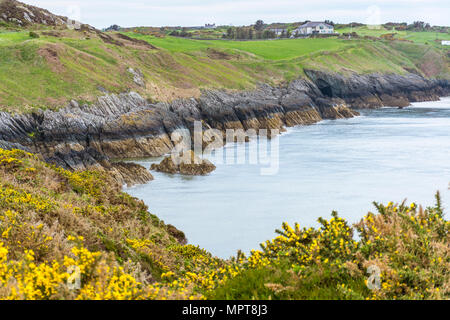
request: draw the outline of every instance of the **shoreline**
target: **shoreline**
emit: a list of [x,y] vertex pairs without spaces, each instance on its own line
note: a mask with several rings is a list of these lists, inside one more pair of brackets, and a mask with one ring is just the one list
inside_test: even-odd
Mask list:
[[[150,171],[150,166],[146,167],[147,166],[142,165],[143,162],[153,164],[153,163],[158,164],[166,157],[171,155],[168,153],[163,155],[152,157],[126,158],[128,159],[112,159],[112,161],[133,163],[144,167]],[[295,129],[303,127],[303,125],[295,125],[297,126],[286,127],[285,130],[279,133],[278,137],[286,136],[295,133]],[[406,110],[414,107],[414,104],[423,103],[429,103],[442,101],[442,99],[449,99],[450,101],[450,96],[443,96],[438,99],[440,100],[430,101],[412,102],[410,106],[404,109]],[[151,180],[142,184],[134,184],[130,186],[124,185],[123,191],[124,189],[125,193],[127,189],[133,189],[133,188],[151,183]],[[224,144],[221,148],[225,149],[228,148],[232,148],[240,142],[234,142],[232,143]],[[331,122],[339,119],[323,119],[310,125],[317,125],[324,122]],[[388,106],[385,106],[378,108],[379,110],[386,109],[400,109],[397,107]],[[361,118],[366,116],[362,114],[351,117],[354,118]],[[245,145],[255,141],[251,138],[249,141],[245,141]],[[178,174],[171,174],[186,177],[192,177],[188,175]],[[344,118],[340,120],[347,120],[352,118]],[[360,111],[369,110],[374,110],[372,109],[363,109]]]
[[75,100],[68,106],[58,111],[40,111],[27,115],[23,114],[13,115],[2,112],[0,122],[0,147],[7,149],[21,149],[42,155],[45,161],[70,170],[97,169],[107,171],[121,184],[144,183],[152,179],[151,174],[142,167],[110,159],[145,158],[159,156],[169,153],[174,148],[170,136],[175,130],[183,130],[187,135],[192,133],[194,121],[202,121],[204,130],[217,129],[224,132],[228,129],[277,129],[282,130],[293,126],[314,124],[320,121],[355,117],[358,109],[383,107],[388,104],[397,107],[404,107],[413,102],[433,101],[450,94],[450,82],[446,80],[427,79],[413,74],[403,76],[391,74],[352,75],[349,79],[337,74],[311,70],[306,70],[308,78],[295,80],[283,87],[273,87],[263,84],[257,90],[236,92],[220,91],[204,91],[200,99],[182,99],[167,103],[151,104],[134,92],[100,97],[94,106],[79,105]]
[[[270,237],[280,221],[297,221],[309,228],[312,220],[319,216],[326,217],[333,210],[337,210],[350,222],[356,222],[362,212],[370,211],[374,200],[383,203],[392,199],[413,199],[428,206],[428,200],[438,188],[448,204],[447,180],[444,174],[445,186],[440,177],[439,184],[430,183],[435,175],[430,173],[430,179],[422,180],[423,186],[407,187],[403,179],[399,180],[405,188],[397,188],[395,192],[386,187],[386,181],[375,184],[384,191],[374,196],[373,192],[364,192],[365,196],[354,201],[345,196],[339,200],[345,190],[349,190],[353,196],[358,195],[359,188],[353,190],[348,183],[343,183],[342,190],[326,201],[327,195],[321,195],[322,191],[328,194],[333,191],[337,181],[347,174],[351,174],[350,170],[340,171],[340,164],[351,156],[337,155],[335,160],[331,159],[325,161],[331,165],[330,169],[323,169],[331,175],[324,176],[323,170],[317,171],[322,162],[311,164],[308,159],[327,157],[322,150],[329,150],[328,144],[322,147],[314,142],[300,142],[304,139],[311,141],[311,137],[319,136],[312,141],[325,141],[328,131],[343,134],[330,136],[333,146],[330,151],[341,150],[345,153],[361,146],[361,139],[356,137],[357,145],[341,149],[347,138],[353,136],[350,131],[367,133],[373,125],[373,121],[388,125],[389,136],[384,133],[374,133],[383,138],[374,140],[369,138],[368,142],[373,141],[382,143],[388,139],[393,141],[386,144],[388,155],[393,154],[394,144],[400,145],[403,135],[408,133],[408,128],[398,128],[397,123],[409,123],[415,128],[417,123],[437,123],[427,116],[420,110],[410,117],[410,113],[390,108],[394,110],[369,111],[369,119],[363,117],[338,121],[335,125],[331,121],[327,124],[317,125],[324,128],[314,129],[315,125],[307,127],[299,127],[290,135],[285,135],[280,143],[282,170],[279,178],[262,177],[258,176],[259,166],[255,167],[247,162],[242,165],[217,165],[219,170],[209,176],[199,177],[172,176],[161,173],[155,174],[155,181],[148,184],[125,189],[127,193],[144,201],[163,220],[184,231],[191,244],[198,245],[222,257],[228,256],[221,253],[222,247],[216,250],[216,242],[221,243],[220,236],[208,244],[204,239],[208,237],[202,233],[202,229],[211,237],[216,234],[211,232],[214,224],[221,225],[230,233],[230,240],[238,234],[255,233],[250,230],[245,231],[251,220],[256,221],[259,217],[268,224],[266,233],[258,238],[249,236],[251,240]],[[403,155],[393,159],[394,163],[386,170],[382,167],[378,173],[388,178],[408,177],[405,173],[410,166],[415,173],[417,168],[425,168],[421,160],[402,165]],[[290,182],[297,182],[298,201],[298,210],[294,209],[292,202],[292,194],[287,188]],[[361,172],[363,178],[370,168],[373,173],[379,160],[374,160],[374,166],[364,166],[373,162],[366,157],[367,161],[361,163],[364,167],[359,171],[356,165],[354,174]],[[367,152],[376,148],[369,146],[368,150],[356,153],[358,159],[364,155],[371,156]],[[227,200],[221,205],[218,199],[236,199],[236,204],[230,204]],[[248,251],[247,242],[233,247]],[[252,228],[259,230],[264,222],[255,222]],[[228,221],[239,221],[230,231]],[[446,122],[438,115],[437,124],[441,125]],[[399,130],[401,136],[388,138],[393,134]],[[282,197],[286,197],[287,204],[278,203]],[[296,160],[299,164],[298,170],[291,166]],[[315,192],[314,196],[307,196],[308,189]],[[260,197],[272,199],[275,204],[267,202]],[[272,188],[280,183],[281,192]],[[355,163],[353,161],[347,165],[351,171]],[[309,204],[309,197],[313,203],[318,199],[322,199],[319,203]],[[391,124],[391,116],[399,119]],[[392,169],[403,166],[398,173]],[[411,150],[407,142],[404,150]],[[422,132],[426,132],[428,125],[423,127]],[[254,216],[261,209],[261,216]],[[147,167],[151,160],[142,164]],[[323,190],[319,188],[319,184],[324,184]],[[253,241],[256,249],[259,242]],[[306,171],[298,175],[293,172]],[[306,151],[295,152],[296,148]],[[255,193],[265,192],[258,197]],[[206,197],[203,205],[202,194]],[[367,128],[361,132],[360,126]],[[310,183],[310,178],[318,183]],[[212,220],[201,222],[204,218]],[[420,136],[419,132],[411,136]],[[443,152],[436,152],[441,157]],[[193,223],[200,223],[196,228]],[[449,168],[444,164],[441,168]],[[423,159],[420,153],[418,159]],[[268,216],[268,211],[274,213]],[[241,191],[246,193],[239,196]],[[317,151],[317,155],[310,153]],[[423,189],[423,196],[419,193]],[[246,200],[240,199],[243,195]],[[311,171],[312,176],[306,172]],[[298,156],[293,158],[293,153]],[[412,179],[418,175],[414,174]],[[183,205],[186,209],[182,211]]]

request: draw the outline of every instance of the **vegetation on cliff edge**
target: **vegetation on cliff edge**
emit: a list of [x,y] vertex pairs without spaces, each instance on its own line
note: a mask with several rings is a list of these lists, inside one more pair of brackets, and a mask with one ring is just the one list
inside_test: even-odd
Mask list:
[[[71,99],[84,103],[92,102],[106,91],[116,93],[133,90],[150,99],[160,101],[170,101],[176,98],[199,96],[202,89],[223,88],[240,90],[253,88],[260,82],[276,85],[303,76],[305,68],[344,73],[371,73],[376,72],[401,74],[412,72],[431,77],[449,78],[448,49],[422,43],[413,43],[401,41],[375,40],[361,38],[349,39],[307,39],[252,41],[205,41],[177,38],[169,36],[161,38],[131,32],[124,34],[115,32],[103,33],[89,29],[77,31],[54,27],[33,25],[29,28],[0,28],[0,110],[18,112],[36,109],[57,109],[66,106]],[[143,82],[136,82],[130,68],[141,72]]]
[[[276,238],[263,244],[261,250],[252,251],[248,257],[241,253],[228,260],[216,258],[206,251],[192,245],[186,245],[183,233],[153,216],[142,202],[127,195],[103,173],[93,171],[71,172],[43,163],[37,156],[18,150],[7,151],[0,149],[0,299],[307,299],[448,299],[450,295],[450,251],[449,240],[450,223],[446,221],[439,196],[435,207],[423,209],[415,204],[386,205],[376,204],[377,212],[367,214],[360,223],[352,227],[334,212],[330,220],[320,219],[321,228],[316,229],[284,224]],[[380,289],[371,291],[365,286],[368,278],[367,269],[372,266],[378,267],[381,273]]]

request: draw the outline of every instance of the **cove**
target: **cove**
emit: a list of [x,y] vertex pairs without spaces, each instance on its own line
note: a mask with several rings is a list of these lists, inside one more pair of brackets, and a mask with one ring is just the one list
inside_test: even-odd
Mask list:
[[[401,110],[397,108],[385,108],[374,110],[363,110],[360,117],[350,119],[326,120],[314,125],[291,128],[279,138],[279,173],[272,176],[261,176],[260,171],[261,167],[247,164],[241,165],[218,164],[216,171],[208,176],[190,177],[152,172],[156,179],[147,184],[125,189],[130,194],[145,201],[151,212],[166,222],[185,232],[190,244],[201,246],[219,257],[227,258],[241,249],[245,252],[258,248],[260,243],[275,236],[274,230],[281,227],[282,222],[298,223],[303,227],[317,227],[317,217],[329,217],[333,210],[338,211],[340,216],[352,223],[358,222],[367,212],[373,210],[372,202],[400,202],[405,199],[425,205],[433,205],[435,192],[440,190],[444,204],[448,208],[450,197],[449,185],[450,175],[450,98],[444,98],[436,102],[413,103],[412,107]],[[148,168],[154,163],[160,162],[161,158],[140,160],[135,162]],[[225,148],[235,148],[233,144]]]

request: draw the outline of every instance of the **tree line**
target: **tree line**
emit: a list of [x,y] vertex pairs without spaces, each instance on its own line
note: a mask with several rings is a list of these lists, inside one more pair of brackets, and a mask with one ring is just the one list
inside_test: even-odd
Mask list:
[[270,30],[256,30],[252,27],[229,27],[227,30],[226,34],[223,35],[223,38],[228,39],[241,40],[264,39],[268,39],[275,38],[277,37],[276,33]]
[[287,38],[291,36],[291,31],[284,32],[279,36],[274,31],[270,29],[266,29],[267,25],[261,20],[257,20],[255,24],[250,26],[234,27],[229,27],[226,32],[222,37],[225,39],[242,40],[265,39],[271,39],[279,37],[283,38]]

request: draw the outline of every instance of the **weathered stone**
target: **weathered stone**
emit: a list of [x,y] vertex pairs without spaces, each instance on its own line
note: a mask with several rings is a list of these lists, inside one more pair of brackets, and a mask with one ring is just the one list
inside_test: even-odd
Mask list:
[[167,230],[169,234],[175,238],[181,245],[186,245],[188,242],[185,233],[178,229],[172,225],[168,224],[167,226]]
[[143,79],[143,75],[141,71],[138,69],[134,69],[130,67],[127,71],[133,76],[133,81],[139,86],[144,87],[145,85],[145,83]]
[[179,173],[185,175],[206,175],[214,171],[216,168],[211,162],[205,159],[201,159],[195,155],[194,151],[187,151],[180,156],[180,159],[175,159],[171,156],[167,157],[159,164],[153,164],[150,169],[155,171],[173,174]]
[[125,185],[130,186],[138,184],[144,184],[154,179],[150,172],[146,169],[140,165],[128,162],[116,162],[111,164],[107,169],[109,173],[114,176],[115,180],[119,182],[121,185]]
[[436,100],[441,96],[448,94],[450,89],[449,80],[428,79],[416,74],[410,73],[405,75],[389,74],[375,74],[365,75],[353,74],[350,76],[346,76],[336,73],[313,70],[305,70],[306,74],[319,89],[323,95],[332,98],[340,98],[345,100],[348,105],[355,109],[370,108],[375,108],[384,106],[401,107],[407,106],[412,102]]
[[0,11],[4,20],[9,21],[16,23],[20,25],[41,24],[56,26],[63,25],[64,21],[63,20],[68,18],[57,16],[52,14],[48,11],[34,6],[29,5],[13,0],[2,0],[0,3]]
[[172,157],[167,157],[163,159],[160,164],[152,164],[151,169],[151,170],[165,173],[174,174],[178,173],[179,172],[179,168],[171,158]]
[[[38,111],[31,114],[11,114],[0,111],[0,147],[22,149],[40,154],[50,162],[68,169],[77,170],[92,168],[108,168],[109,159],[116,159],[161,156],[170,152],[175,144],[171,139],[174,133],[181,133],[186,136],[193,132],[195,121],[201,121],[204,130],[217,129],[223,132],[229,129],[277,129],[281,131],[287,126],[312,124],[325,119],[335,119],[353,117],[359,113],[349,108],[371,108],[383,106],[404,106],[415,101],[429,101],[450,93],[450,81],[426,79],[416,75],[356,75],[346,78],[338,74],[307,70],[308,79],[295,80],[285,87],[272,87],[264,84],[252,91],[231,92],[218,90],[205,91],[199,99],[182,99],[167,103],[151,104],[135,92],[103,95],[92,106],[81,106],[74,101],[59,111]],[[173,168],[169,163],[162,163],[166,172],[177,173],[182,171],[186,174],[202,174],[213,168],[209,164],[201,168],[186,166]],[[119,165],[116,170],[125,170],[121,181],[128,183],[126,176],[130,176],[128,168]]]

